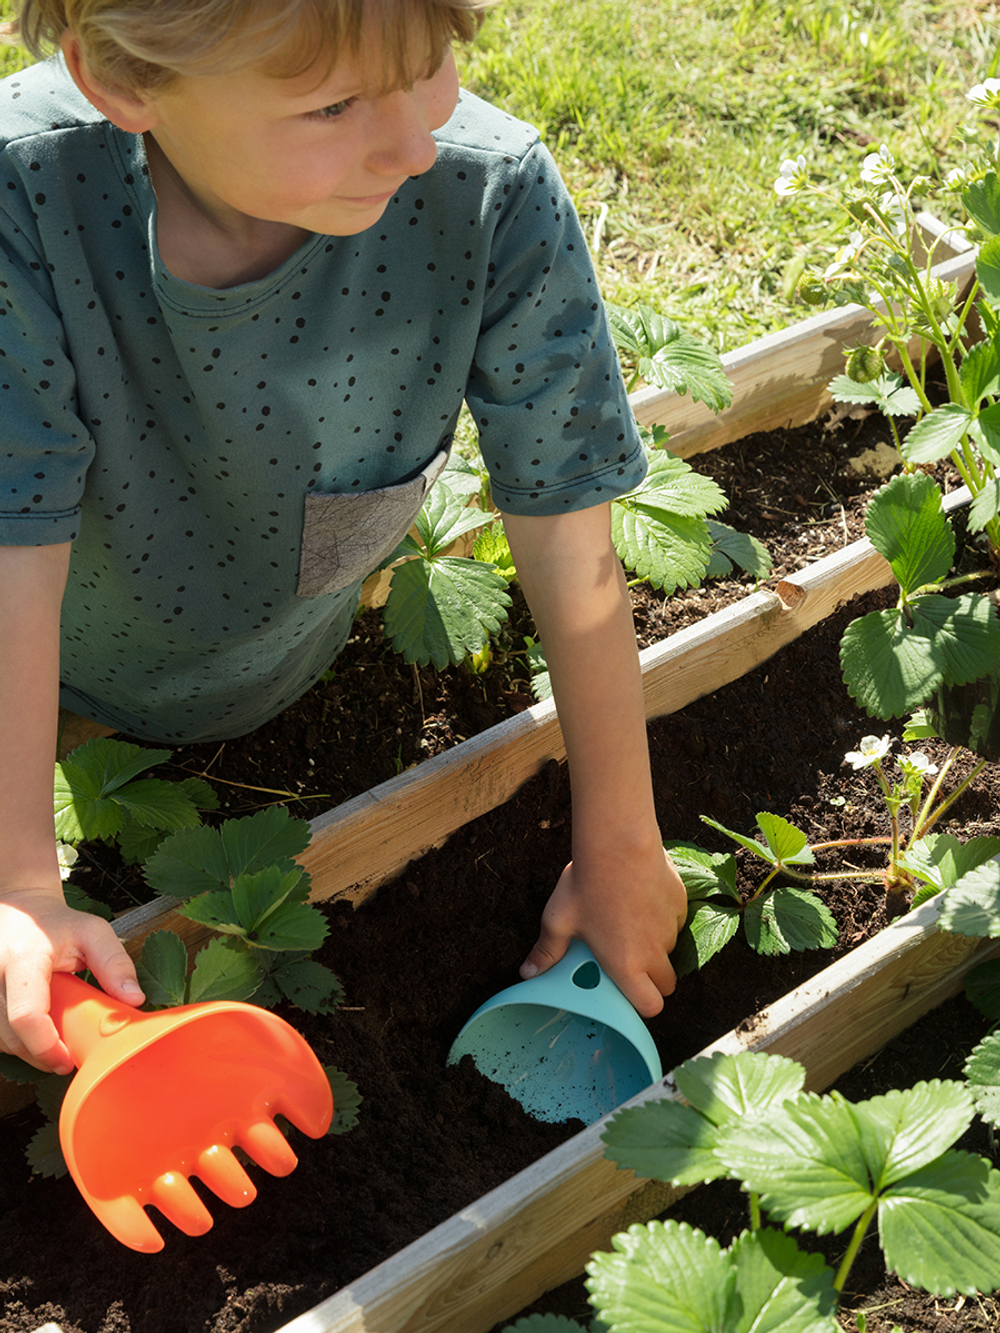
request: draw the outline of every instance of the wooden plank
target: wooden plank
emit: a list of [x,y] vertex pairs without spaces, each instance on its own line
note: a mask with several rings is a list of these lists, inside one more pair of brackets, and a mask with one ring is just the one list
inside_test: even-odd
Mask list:
[[[310,1311],[280,1328],[277,1333],[481,1333],[515,1313],[546,1291],[579,1273],[593,1250],[607,1246],[613,1233],[664,1210],[682,1191],[641,1181],[604,1160],[600,1138],[606,1119],[586,1129],[565,1144]],[[939,904],[933,900],[874,937],[763,1012],[752,1025],[742,1025],[702,1052],[753,1050],[789,1055],[805,1065],[809,1088],[822,1090],[860,1059],[866,1058],[940,1002],[959,991],[967,968],[1000,950],[1000,942],[962,938],[937,930]],[[667,1078],[627,1103],[633,1105],[674,1095]]]
[[[832,404],[826,385],[844,370],[843,350],[858,341],[870,341],[871,317],[861,306],[851,305],[811,317],[724,355],[721,360],[733,386],[733,402],[727,410],[715,416],[705,405],[668,391],[646,388],[632,395],[632,408],[640,425],[663,425],[670,433],[668,448],[682,458],[713,449],[755,432],[807,423]],[[972,280],[975,269],[975,250],[961,234],[944,228],[927,214],[918,215],[927,240],[937,240],[943,251],[959,251],[933,267],[933,274],[941,280],[957,282],[961,292]]]

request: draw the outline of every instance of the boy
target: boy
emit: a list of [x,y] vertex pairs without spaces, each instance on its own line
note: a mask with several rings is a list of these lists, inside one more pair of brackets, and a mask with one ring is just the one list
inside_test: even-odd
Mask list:
[[473,412],[523,588],[544,642],[570,765],[574,809],[573,860],[556,885],[522,976],[547,969],[580,935],[643,1015],[656,1014],[676,981],[667,957],[687,908],[684,890],[664,853],[653,810],[638,659],[624,579],[610,541],[608,501],[636,485],[644,465],[578,221],[553,165],[531,128],[459,92],[451,45],[474,34],[483,0],[23,0],[19,29],[33,50],[58,43],[62,56],[0,82],[0,634],[0,980],[0,1046],[43,1068],[69,1069],[68,1055],[46,1013],[51,971],[90,968],[109,994],[142,1003],[132,964],[106,924],[65,907],[55,858],[51,792],[58,703],[129,734],[176,743],[244,734],[307,690],[345,643],[363,578],[398,542],[443,463],[463,397]]

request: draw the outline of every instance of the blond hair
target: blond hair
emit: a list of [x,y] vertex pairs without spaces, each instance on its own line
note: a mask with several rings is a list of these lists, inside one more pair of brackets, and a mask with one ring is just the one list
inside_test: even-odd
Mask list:
[[[373,20],[381,36],[383,67],[378,79],[389,85],[410,83],[428,54],[439,54],[449,42],[471,40],[492,0],[19,0],[19,16],[9,30],[37,57],[57,45],[67,28],[75,33],[91,71],[109,87],[147,91],[162,88],[178,75],[231,72],[246,67],[268,68],[279,74],[295,74],[311,66],[320,51],[333,61],[342,50],[357,54],[366,24]],[[413,36],[423,38],[424,51],[414,56]]]

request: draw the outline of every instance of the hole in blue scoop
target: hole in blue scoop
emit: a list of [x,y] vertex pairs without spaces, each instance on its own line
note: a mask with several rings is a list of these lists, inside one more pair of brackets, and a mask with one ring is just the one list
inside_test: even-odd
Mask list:
[[600,972],[596,962],[589,960],[575,970],[572,977],[572,981],[578,988],[589,990],[596,988],[599,984],[600,978]]

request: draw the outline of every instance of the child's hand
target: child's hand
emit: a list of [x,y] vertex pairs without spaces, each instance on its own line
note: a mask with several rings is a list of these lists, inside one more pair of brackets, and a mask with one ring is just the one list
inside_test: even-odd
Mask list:
[[17,1056],[45,1072],[68,1073],[75,1067],[49,1016],[49,981],[53,971],[75,972],[89,967],[100,986],[112,997],[138,1007],[144,1000],[131,959],[106,920],[68,908],[59,889],[19,889],[0,894],[0,1050]]
[[595,857],[578,857],[566,867],[544,910],[539,938],[520,971],[524,979],[544,972],[562,957],[573,937],[583,938],[605,971],[644,1018],[654,1017],[663,1007],[663,996],[673,992],[677,978],[668,957],[687,914],[687,894],[674,866],[661,846],[641,853],[616,852],[610,865],[599,865]]

